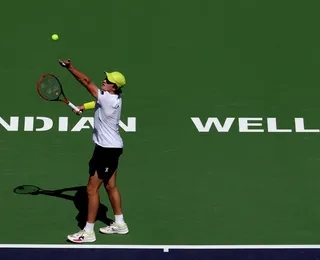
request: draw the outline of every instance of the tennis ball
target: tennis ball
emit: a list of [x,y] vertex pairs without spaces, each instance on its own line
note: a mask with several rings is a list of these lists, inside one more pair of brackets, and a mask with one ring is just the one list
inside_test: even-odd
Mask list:
[[59,38],[60,37],[56,34],[54,34],[51,36],[52,40],[58,40]]

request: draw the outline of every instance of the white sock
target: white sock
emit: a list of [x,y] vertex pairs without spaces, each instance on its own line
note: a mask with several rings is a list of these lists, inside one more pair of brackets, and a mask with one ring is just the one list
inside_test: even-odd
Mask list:
[[89,233],[92,233],[94,230],[94,223],[89,223],[87,222],[85,227],[84,230]]
[[121,226],[125,224],[124,221],[123,214],[119,215],[115,215],[115,223],[121,225]]

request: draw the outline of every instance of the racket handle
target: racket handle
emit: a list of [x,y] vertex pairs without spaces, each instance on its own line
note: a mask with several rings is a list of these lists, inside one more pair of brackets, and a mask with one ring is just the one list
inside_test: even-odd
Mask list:
[[75,110],[81,114],[83,112],[80,110],[74,105],[69,101],[68,104],[71,108]]

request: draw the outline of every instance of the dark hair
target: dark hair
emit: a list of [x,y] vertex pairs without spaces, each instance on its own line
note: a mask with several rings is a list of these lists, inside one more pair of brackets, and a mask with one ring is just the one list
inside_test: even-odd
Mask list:
[[113,85],[117,88],[114,90],[115,94],[120,95],[122,93],[122,89],[116,86],[116,84]]

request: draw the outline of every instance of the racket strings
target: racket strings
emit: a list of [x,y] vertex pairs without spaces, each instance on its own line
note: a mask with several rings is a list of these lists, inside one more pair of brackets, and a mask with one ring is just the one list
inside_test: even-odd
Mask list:
[[39,87],[39,91],[41,95],[45,98],[49,100],[54,100],[58,99],[58,98],[62,92],[62,90],[58,80],[51,76],[45,76],[41,81]]

